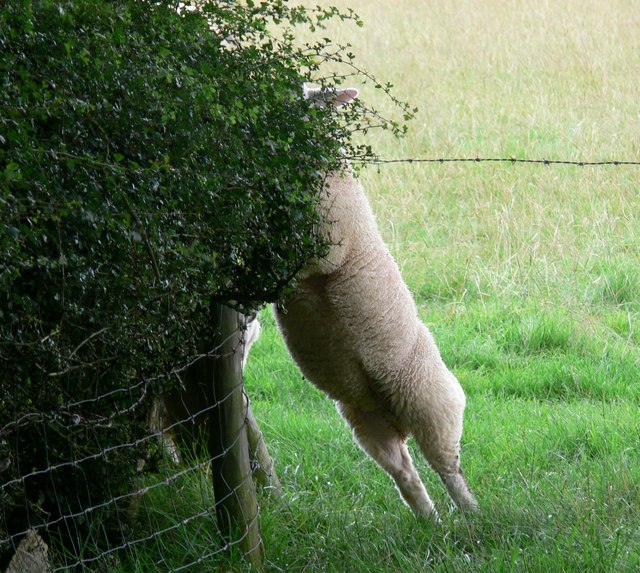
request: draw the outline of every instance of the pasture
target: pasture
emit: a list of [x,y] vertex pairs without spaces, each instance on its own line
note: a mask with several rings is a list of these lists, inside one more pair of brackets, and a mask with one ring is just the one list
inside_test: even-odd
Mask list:
[[[462,383],[468,398],[461,456],[466,476],[480,504],[480,514],[466,517],[451,508],[441,483],[416,452],[415,462],[444,521],[440,527],[417,520],[400,500],[390,479],[359,450],[330,401],[305,381],[289,357],[268,310],[262,312],[263,334],[252,350],[246,373],[247,389],[285,490],[281,499],[262,499],[261,523],[267,554],[267,571],[638,571],[640,558],[640,167],[590,167],[479,163],[444,164],[394,164],[367,167],[360,173],[382,232],[447,363]],[[361,65],[395,86],[395,94],[420,109],[403,141],[378,132],[368,136],[381,158],[508,157],[583,160],[640,160],[640,12],[633,2],[487,0],[479,3],[460,2],[349,0],[365,26],[342,26],[329,30],[339,41],[350,41]],[[376,97],[368,86],[356,83],[362,98]],[[384,111],[387,102],[382,98],[372,103]]]

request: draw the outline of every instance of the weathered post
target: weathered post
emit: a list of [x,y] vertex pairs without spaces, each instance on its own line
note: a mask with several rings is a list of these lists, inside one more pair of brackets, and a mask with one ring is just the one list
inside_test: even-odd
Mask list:
[[238,326],[238,313],[231,308],[215,303],[212,309],[213,326],[216,330],[214,341],[213,385],[212,406],[208,418],[208,448],[211,459],[212,478],[215,496],[218,525],[223,536],[229,541],[236,537],[241,551],[253,566],[261,568],[263,547],[259,529],[256,493],[251,470],[245,416],[246,410],[243,395],[242,372],[241,332]]

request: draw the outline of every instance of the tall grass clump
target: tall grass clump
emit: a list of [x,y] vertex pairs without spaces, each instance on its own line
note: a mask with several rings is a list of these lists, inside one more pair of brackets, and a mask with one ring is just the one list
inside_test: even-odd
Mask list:
[[594,277],[591,292],[591,302],[595,305],[607,305],[640,309],[640,269],[633,257],[624,258],[619,257],[613,259],[598,261],[595,266],[593,273]]

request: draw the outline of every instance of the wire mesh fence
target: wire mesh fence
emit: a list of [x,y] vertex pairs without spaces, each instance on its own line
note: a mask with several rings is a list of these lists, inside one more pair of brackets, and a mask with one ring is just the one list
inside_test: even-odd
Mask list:
[[[50,403],[35,394],[30,397],[29,410],[12,417],[11,396],[2,396],[2,425],[0,431],[0,571],[129,571],[140,559],[148,561],[148,570],[167,571],[195,570],[235,546],[253,562],[259,561],[262,551],[253,479],[270,488],[279,486],[242,385],[242,366],[249,349],[259,332],[259,322],[218,304],[213,335],[202,352],[172,374],[177,383],[159,390],[148,380],[101,394],[97,388],[84,387],[82,395],[68,396],[64,372],[52,372],[49,393],[67,397],[54,410],[42,408]],[[20,385],[16,385],[15,393],[29,391]],[[105,403],[113,410],[104,414]]]

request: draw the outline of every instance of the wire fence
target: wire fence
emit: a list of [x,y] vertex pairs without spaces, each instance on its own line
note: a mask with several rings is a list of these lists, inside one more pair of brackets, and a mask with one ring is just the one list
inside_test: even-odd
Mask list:
[[[37,395],[32,396],[30,410],[0,426],[0,570],[13,573],[78,571],[130,571],[139,560],[148,561],[147,570],[160,571],[201,570],[202,565],[235,547],[254,564],[262,552],[254,483],[274,489],[280,486],[243,388],[242,368],[250,347],[259,334],[259,322],[228,309],[227,320],[221,320],[212,346],[173,374],[180,377],[180,384],[162,393],[153,393],[147,379],[122,389],[97,394],[88,388],[85,396],[71,396],[54,411],[43,411]],[[116,405],[109,416],[92,415],[94,405],[105,402]],[[51,392],[66,391],[64,375],[51,376]],[[113,443],[109,436],[128,425],[131,439]]]
[[546,159],[531,159],[511,157],[470,157],[446,158],[400,158],[396,159],[368,158],[353,158],[357,162],[379,165],[386,164],[438,164],[461,163],[497,163],[520,164],[561,165],[585,167],[590,166],[640,166],[640,161],[628,160],[598,160],[594,161]]

